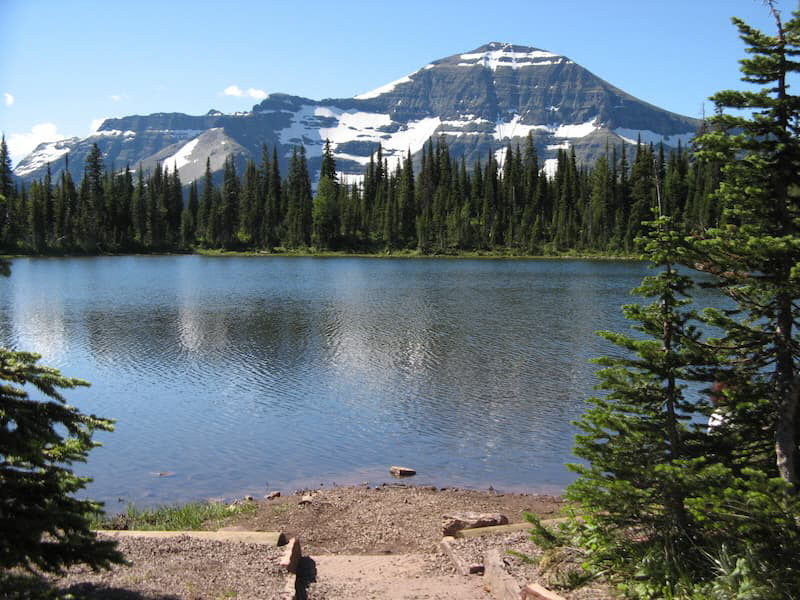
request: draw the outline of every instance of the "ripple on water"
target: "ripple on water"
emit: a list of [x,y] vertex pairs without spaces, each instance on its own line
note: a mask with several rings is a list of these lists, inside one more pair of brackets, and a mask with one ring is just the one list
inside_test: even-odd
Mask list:
[[[30,260],[3,283],[9,294],[0,294],[0,333],[3,343],[40,345],[48,340],[64,371],[92,380],[93,388],[78,398],[95,412],[117,418],[117,431],[101,437],[106,446],[96,451],[83,471],[96,478],[90,492],[102,499],[130,498],[147,503],[202,496],[221,496],[266,480],[274,487],[309,479],[348,481],[348,474],[382,474],[390,464],[409,463],[428,481],[444,485],[492,484],[518,489],[565,485],[571,477],[561,465],[569,459],[574,431],[569,422],[580,416],[595,379],[588,359],[608,350],[592,332],[624,326],[618,308],[644,272],[639,265],[577,261],[405,261],[281,259],[208,259],[201,257],[127,257],[121,260],[68,260],[46,264]],[[46,281],[51,312],[30,311]],[[174,477],[153,476],[168,470]]]

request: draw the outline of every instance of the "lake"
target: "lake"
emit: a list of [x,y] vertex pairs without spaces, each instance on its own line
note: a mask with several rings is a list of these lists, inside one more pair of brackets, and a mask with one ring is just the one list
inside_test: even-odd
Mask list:
[[570,423],[580,416],[596,382],[591,358],[613,351],[609,343],[594,335],[598,329],[628,329],[619,307],[649,269],[637,262],[569,260],[486,260],[168,256],[14,259],[11,278],[0,278],[0,344],[43,354],[42,363],[90,381],[93,387],[67,392],[68,400],[85,411],[116,419],[116,432],[96,436],[102,443],[76,471],[95,478],[87,493],[115,510],[129,500],[143,506],[206,498],[226,498],[323,485],[389,481],[388,466],[401,465],[417,469],[413,483],[536,492],[561,492],[573,477],[563,464],[571,460],[575,429]]

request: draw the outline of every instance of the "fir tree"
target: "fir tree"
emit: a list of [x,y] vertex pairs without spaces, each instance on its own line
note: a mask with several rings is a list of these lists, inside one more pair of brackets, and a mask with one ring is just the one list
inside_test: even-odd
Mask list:
[[[713,97],[718,107],[712,130],[698,139],[698,150],[704,168],[716,162],[722,180],[712,200],[721,206],[720,226],[694,232],[685,240],[664,218],[650,241],[648,258],[663,265],[660,277],[646,280],[640,291],[657,301],[649,307],[626,307],[627,316],[639,322],[644,339],[605,334],[629,353],[622,358],[602,358],[605,370],[600,373],[607,396],[591,400],[593,406],[579,424],[584,433],[578,437],[576,454],[590,462],[574,467],[582,477],[568,491],[588,516],[584,541],[592,545],[589,562],[621,575],[627,592],[642,597],[795,598],[800,595],[800,555],[797,395],[800,395],[799,295],[797,265],[800,264],[800,102],[788,93],[787,78],[800,70],[800,13],[784,24],[772,1],[767,3],[776,21],[777,35],[767,36],[737,19],[733,20],[753,57],[741,61],[745,81],[767,86],[758,92],[720,92]],[[734,307],[727,310],[705,309],[702,320],[722,333],[716,338],[701,340],[692,322],[698,318],[679,297],[689,293],[691,283],[671,266],[678,261],[714,275],[711,285],[730,297]],[[687,382],[711,387],[715,408],[706,387],[694,399],[685,393]],[[644,178],[643,168],[630,178],[634,189]],[[703,418],[715,413],[715,426],[704,428]],[[722,112],[727,108],[747,110],[734,116]],[[655,162],[655,173],[664,170]]]
[[577,424],[583,433],[577,436],[574,453],[589,464],[568,465],[581,476],[568,489],[568,498],[578,504],[597,540],[589,560],[597,569],[610,569],[630,582],[638,575],[646,578],[638,590],[648,597],[675,597],[681,577],[701,562],[696,522],[692,519],[688,499],[698,496],[706,452],[706,437],[689,424],[693,416],[703,418],[703,409],[687,391],[687,382],[694,379],[693,369],[701,368],[709,362],[697,328],[698,316],[689,306],[693,280],[677,271],[676,262],[686,255],[685,244],[667,216],[655,221],[644,254],[660,272],[646,278],[634,292],[653,301],[649,306],[634,304],[623,307],[626,317],[635,323],[636,337],[608,331],[599,334],[623,349],[623,356],[596,359],[605,368],[598,373],[605,396],[589,399],[591,407]]
[[337,186],[327,175],[321,178],[318,184],[317,193],[313,200],[312,215],[313,234],[312,241],[317,248],[324,249],[330,248],[335,239],[336,233],[339,228],[339,221],[337,203]]
[[327,177],[332,183],[338,183],[335,160],[330,144],[330,140],[326,139],[324,147],[320,173],[320,179],[323,177]]
[[[9,590],[11,582],[6,570],[13,567],[57,573],[74,564],[84,563],[94,568],[108,568],[112,563],[124,561],[122,555],[115,550],[115,542],[99,540],[89,527],[88,516],[101,511],[101,504],[76,498],[72,495],[84,488],[89,478],[74,476],[70,467],[75,462],[84,462],[91,448],[98,445],[91,438],[95,430],[112,430],[112,421],[86,414],[67,404],[60,390],[89,385],[83,381],[62,376],[58,370],[40,365],[36,354],[0,348],[0,483],[0,579],[0,587]],[[0,260],[0,274],[8,276],[10,270],[7,262]],[[30,395],[31,389],[39,390],[36,398]]]
[[212,217],[212,208],[214,192],[214,185],[210,165],[210,156],[206,161],[203,183],[203,187],[202,196],[199,208],[197,226],[197,231],[200,232],[207,245],[211,245],[208,235],[209,228]]
[[[722,181],[714,199],[723,207],[723,221],[719,228],[710,229],[698,245],[701,268],[716,274],[718,287],[735,301],[744,319],[737,319],[721,311],[714,311],[711,321],[726,332],[720,343],[736,350],[738,366],[732,374],[740,394],[746,386],[752,389],[752,399],[764,400],[771,408],[763,425],[769,427],[774,441],[774,457],[777,473],[796,489],[800,489],[800,463],[797,451],[800,440],[800,351],[798,347],[798,310],[796,305],[800,289],[800,97],[789,94],[787,79],[800,71],[800,63],[792,59],[800,55],[800,16],[796,12],[792,19],[783,24],[775,7],[770,3],[778,34],[770,37],[752,28],[739,19],[733,19],[752,57],[741,61],[744,81],[764,86],[760,91],[723,91],[713,96],[719,112],[711,121],[714,130],[698,139],[700,157],[720,160]],[[734,116],[721,112],[726,108],[752,110],[752,116]]]

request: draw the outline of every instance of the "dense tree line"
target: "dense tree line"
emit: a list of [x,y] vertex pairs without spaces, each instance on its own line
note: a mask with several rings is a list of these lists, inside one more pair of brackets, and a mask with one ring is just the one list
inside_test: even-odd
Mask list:
[[663,146],[646,145],[609,147],[592,167],[578,165],[574,150],[559,149],[554,176],[547,176],[530,136],[523,147],[510,145],[468,167],[463,158],[452,158],[444,138],[428,140],[416,169],[409,154],[392,169],[379,146],[372,155],[360,184],[340,183],[329,143],[325,145],[317,190],[314,195],[304,147],[293,149],[285,178],[280,172],[277,149],[263,146],[260,164],[248,160],[243,173],[238,173],[232,157],[225,162],[221,184],[216,184],[207,160],[205,176],[185,189],[176,169],[158,164],[153,171],[105,168],[100,150],[95,145],[86,160],[83,177],[76,183],[66,169],[25,186],[15,184],[5,143],[0,148],[0,181],[2,185],[0,249],[6,252],[113,252],[187,250],[195,246],[228,249],[308,248],[370,252],[410,248],[427,254],[485,250],[534,255],[572,251],[614,254],[630,253],[652,208],[658,204],[687,231],[700,230],[716,224],[719,214],[710,199],[719,179],[718,169],[712,162],[695,160],[680,146],[666,155]]

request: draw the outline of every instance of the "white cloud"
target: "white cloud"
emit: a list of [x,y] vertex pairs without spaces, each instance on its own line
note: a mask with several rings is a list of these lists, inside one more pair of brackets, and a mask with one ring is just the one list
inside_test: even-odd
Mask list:
[[99,128],[105,120],[105,118],[100,118],[96,119],[92,119],[90,123],[90,130],[89,128],[90,133],[95,133]]
[[222,94],[228,96],[243,97],[244,93],[242,89],[235,85],[231,85],[226,87]]
[[266,98],[267,94],[264,90],[253,88],[249,88],[245,91],[236,85],[229,85],[222,93],[227,96],[242,97],[248,96],[251,98],[260,100]]
[[7,138],[7,146],[14,166],[37,147],[40,143],[65,139],[66,136],[58,132],[56,124],[52,123],[41,123],[33,126],[30,132],[22,133],[12,133]]
[[113,94],[108,97],[114,102],[119,102],[128,98],[128,96],[127,95],[117,94]]
[[11,93],[5,92],[4,95],[5,102],[6,106],[12,106],[14,102],[14,97]]

